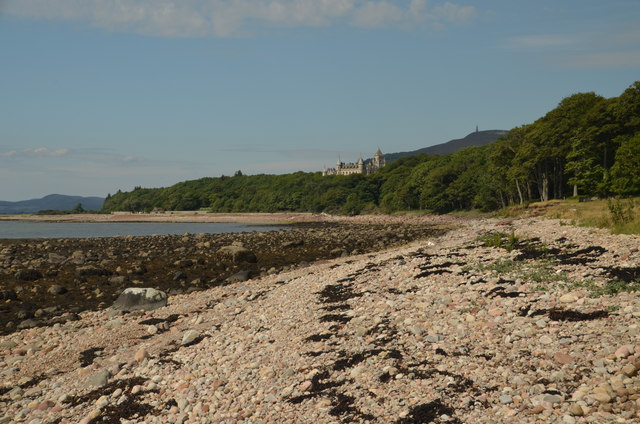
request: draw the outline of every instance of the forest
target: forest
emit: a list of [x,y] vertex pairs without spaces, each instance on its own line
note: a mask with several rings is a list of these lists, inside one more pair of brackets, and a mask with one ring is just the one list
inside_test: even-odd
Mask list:
[[166,210],[209,210],[213,212],[277,212],[284,211],[336,213],[352,215],[368,212],[392,213],[398,211],[421,210],[438,213],[472,209],[489,211],[516,204],[579,196],[592,197],[631,196],[640,194],[640,81],[636,81],[617,97],[605,98],[592,92],[575,94],[565,98],[552,110],[532,123],[516,127],[492,144],[481,147],[469,147],[448,155],[418,155],[398,159],[372,175],[322,176],[320,172],[308,173],[244,175],[239,170],[235,175],[186,181],[164,188],[136,188],[130,192],[120,192],[107,196],[102,211],[150,211],[155,208]]

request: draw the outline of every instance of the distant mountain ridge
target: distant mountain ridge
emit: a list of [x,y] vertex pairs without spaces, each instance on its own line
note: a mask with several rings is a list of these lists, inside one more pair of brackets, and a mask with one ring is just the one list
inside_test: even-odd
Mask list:
[[412,151],[385,154],[386,164],[390,163],[402,157],[411,156],[423,153],[430,154],[435,154],[442,155],[454,153],[466,147],[474,146],[478,147],[493,143],[500,137],[505,135],[509,131],[503,130],[487,130],[483,131],[478,131],[471,133],[464,138],[451,140],[447,142],[427,147]]
[[72,210],[78,203],[82,204],[83,209],[88,210],[100,210],[105,199],[100,197],[66,196],[68,195],[52,194],[39,199],[33,199],[13,202],[5,201],[0,201],[0,214],[9,214],[36,213],[41,210]]

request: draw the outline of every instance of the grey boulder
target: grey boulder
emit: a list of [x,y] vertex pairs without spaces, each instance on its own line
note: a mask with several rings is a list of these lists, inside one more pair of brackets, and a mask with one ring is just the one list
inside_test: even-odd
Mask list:
[[121,310],[151,310],[166,306],[167,302],[167,294],[162,291],[151,288],[126,288],[119,296],[114,303],[113,308]]
[[256,263],[257,261],[256,255],[251,251],[244,247],[236,245],[230,245],[228,246],[224,246],[218,250],[218,254],[229,257],[235,262],[241,262]]

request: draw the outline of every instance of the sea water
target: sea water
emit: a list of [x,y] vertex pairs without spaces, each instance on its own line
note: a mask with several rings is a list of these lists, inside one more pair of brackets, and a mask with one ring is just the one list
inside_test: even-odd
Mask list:
[[265,231],[287,229],[287,225],[273,225],[253,223],[181,223],[159,222],[119,222],[97,223],[57,222],[25,221],[9,221],[0,221],[0,239],[33,238],[82,238],[99,237],[165,235],[196,234],[203,233],[214,234],[257,231]]

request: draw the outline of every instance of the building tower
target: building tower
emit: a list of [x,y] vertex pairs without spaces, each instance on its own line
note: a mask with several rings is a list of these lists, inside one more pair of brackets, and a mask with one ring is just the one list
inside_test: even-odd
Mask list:
[[380,169],[385,166],[385,158],[380,149],[379,147],[377,151],[378,152],[376,152],[372,161],[373,162],[374,172]]

